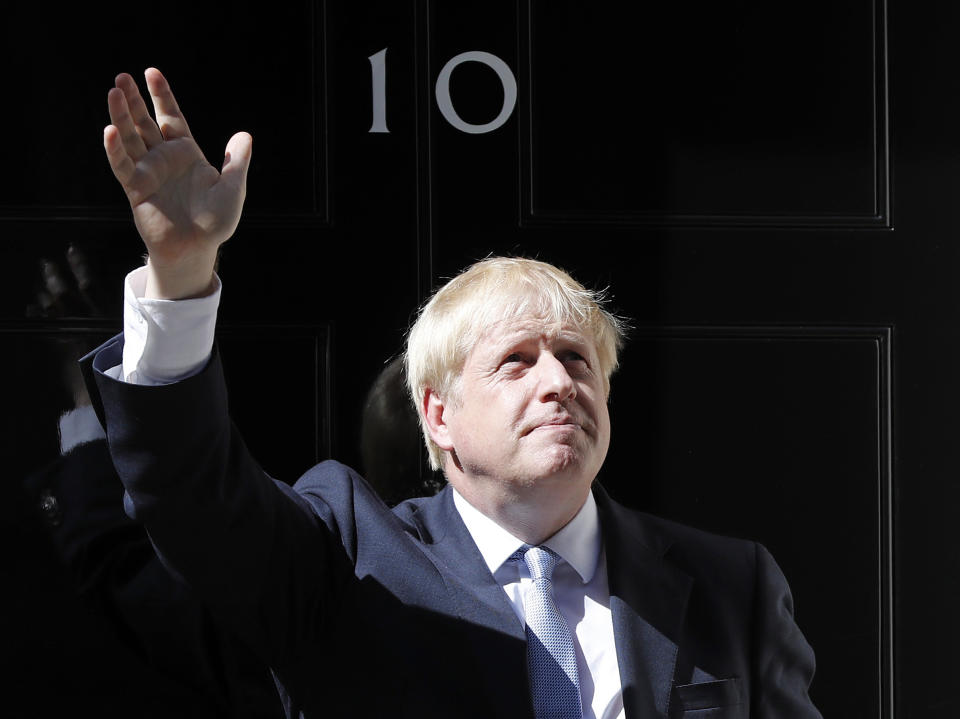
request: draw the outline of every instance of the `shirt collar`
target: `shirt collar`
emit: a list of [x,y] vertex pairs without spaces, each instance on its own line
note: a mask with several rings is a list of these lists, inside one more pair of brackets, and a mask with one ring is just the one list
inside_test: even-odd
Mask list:
[[[542,544],[558,554],[574,568],[585,584],[592,579],[599,561],[601,548],[601,539],[598,513],[595,501],[591,490],[584,504],[572,520]],[[451,486],[455,506],[491,573],[495,573],[506,560],[524,543],[474,507]]]

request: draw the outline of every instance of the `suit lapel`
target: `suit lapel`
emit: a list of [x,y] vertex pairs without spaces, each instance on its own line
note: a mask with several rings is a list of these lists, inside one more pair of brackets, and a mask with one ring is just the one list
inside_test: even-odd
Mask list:
[[[642,516],[615,503],[597,483],[593,486],[599,512],[609,578],[610,602],[626,718],[666,717],[673,682],[680,639],[693,580],[663,557],[670,545],[642,522]],[[483,695],[493,705],[495,716],[521,716],[520,706],[531,712],[526,669],[525,631],[498,583],[494,579],[455,508],[449,486],[440,495],[422,503],[413,520],[420,526],[424,549],[437,566],[459,618],[467,629],[464,637],[476,661],[474,679],[482,682]]]
[[470,682],[481,680],[483,693],[470,692],[471,696],[482,697],[492,703],[496,716],[523,716],[523,709],[532,714],[526,664],[526,639],[524,627],[511,606],[503,589],[493,577],[455,507],[451,488],[447,486],[439,495],[424,502],[413,518],[420,526],[425,551],[437,566],[466,633],[463,638],[476,660],[476,673],[468,677]]
[[594,484],[594,493],[598,506],[607,562],[610,591],[610,601],[626,718],[666,716],[674,675],[681,633],[693,580],[664,559],[668,545],[641,523],[641,516],[612,501],[602,488]]

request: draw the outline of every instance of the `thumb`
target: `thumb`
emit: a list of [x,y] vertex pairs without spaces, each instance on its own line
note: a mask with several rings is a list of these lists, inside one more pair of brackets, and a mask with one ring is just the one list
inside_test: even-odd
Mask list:
[[230,138],[226,147],[223,165],[221,171],[221,181],[241,196],[245,196],[246,186],[246,180],[252,152],[252,136],[245,132],[238,132]]

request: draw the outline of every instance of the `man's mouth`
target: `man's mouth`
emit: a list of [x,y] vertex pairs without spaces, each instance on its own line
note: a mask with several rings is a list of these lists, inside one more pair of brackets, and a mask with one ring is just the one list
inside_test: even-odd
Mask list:
[[582,425],[570,416],[561,416],[542,421],[532,426],[527,432],[528,433],[538,430],[562,430],[563,428],[580,429]]

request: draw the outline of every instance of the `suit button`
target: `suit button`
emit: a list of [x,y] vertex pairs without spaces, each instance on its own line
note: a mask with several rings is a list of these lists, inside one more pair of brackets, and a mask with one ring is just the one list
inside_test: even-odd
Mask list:
[[41,513],[48,524],[55,527],[60,525],[62,521],[62,512],[57,499],[49,490],[44,490],[41,494],[39,506]]

